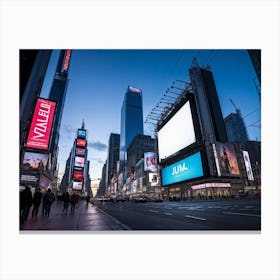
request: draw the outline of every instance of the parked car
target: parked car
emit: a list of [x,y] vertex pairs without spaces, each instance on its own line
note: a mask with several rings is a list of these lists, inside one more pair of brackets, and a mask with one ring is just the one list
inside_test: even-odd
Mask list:
[[133,202],[139,203],[146,202],[148,201],[146,197],[144,196],[133,196],[131,199],[132,203]]
[[123,196],[117,196],[115,200],[117,202],[123,202],[127,201],[127,198]]
[[239,198],[243,197],[247,197],[248,195],[248,193],[243,191],[239,191],[237,195]]

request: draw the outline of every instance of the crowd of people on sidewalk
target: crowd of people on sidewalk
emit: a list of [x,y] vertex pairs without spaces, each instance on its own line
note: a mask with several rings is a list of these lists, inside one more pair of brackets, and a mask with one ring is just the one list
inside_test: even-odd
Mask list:
[[[23,190],[20,191],[20,226],[24,225],[29,215],[31,207],[33,206],[31,214],[31,218],[34,219],[37,217],[40,206],[42,202],[42,216],[50,217],[51,207],[56,198],[50,187],[46,192],[42,192],[40,188],[37,189],[33,196],[30,186],[25,186]],[[69,206],[71,205],[71,214],[75,213],[76,206],[79,200],[79,195],[74,192],[70,195],[68,191],[66,191],[56,200],[63,201],[63,206],[62,213],[67,215]]]

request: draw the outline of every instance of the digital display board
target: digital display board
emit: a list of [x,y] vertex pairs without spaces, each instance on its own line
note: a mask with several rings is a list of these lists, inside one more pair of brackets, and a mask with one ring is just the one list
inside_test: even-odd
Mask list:
[[189,101],[188,100],[175,114],[163,127],[159,129],[158,134],[158,139],[159,161],[160,161],[172,155],[186,147],[196,142],[196,138],[191,110]]
[[235,150],[234,145],[230,143],[224,143],[216,142],[216,147],[218,159],[220,167],[221,175],[226,176],[238,176],[241,174],[240,173],[238,165],[237,158]]
[[85,154],[85,149],[80,148],[76,148],[76,155],[80,156],[84,156]]
[[83,171],[78,170],[74,170],[73,173],[73,180],[78,181],[82,181],[84,176],[83,175]]
[[39,179],[39,176],[37,175],[33,175],[25,173],[21,173],[20,178],[20,184],[26,184],[34,186],[36,186]]
[[26,143],[26,147],[31,148],[42,150],[48,150],[49,143],[50,137],[53,121],[55,111],[56,103],[52,101],[40,98],[38,98],[35,107],[30,128]]
[[72,51],[70,50],[66,50],[63,63],[62,72],[66,71],[67,73],[69,66],[71,54]]
[[247,151],[243,151],[243,156],[246,170],[247,174],[248,180],[253,181],[254,181],[254,178],[251,166],[250,158],[249,157],[249,153]]
[[158,174],[154,172],[150,172],[149,175],[149,181],[151,184],[151,186],[157,186],[159,182],[158,178]]
[[156,153],[151,152],[148,152],[144,153],[144,170],[147,171],[157,171],[156,160]]
[[181,160],[169,166],[162,169],[162,185],[164,186],[196,178],[201,177],[204,175],[202,163],[201,154],[202,153],[198,152]]
[[27,150],[24,154],[23,160],[21,168],[23,169],[21,170],[35,170],[39,169],[41,170],[45,170],[47,169],[48,155],[49,154],[45,154],[33,152],[27,152]]
[[77,136],[78,138],[82,138],[85,139],[86,137],[86,130],[80,129],[78,129]]
[[86,147],[86,140],[84,139],[77,138],[77,141],[76,146],[79,147]]
[[74,166],[80,167],[84,167],[85,158],[83,157],[76,156],[75,159]]
[[76,190],[82,190],[83,186],[83,182],[81,182],[73,181],[73,189]]

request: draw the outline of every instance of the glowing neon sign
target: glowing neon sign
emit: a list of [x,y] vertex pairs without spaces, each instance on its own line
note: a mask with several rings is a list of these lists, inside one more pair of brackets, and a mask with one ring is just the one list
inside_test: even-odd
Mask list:
[[33,115],[32,121],[29,132],[26,144],[26,147],[43,150],[48,150],[49,143],[51,132],[52,125],[55,111],[56,103],[52,101],[46,99],[38,98]]

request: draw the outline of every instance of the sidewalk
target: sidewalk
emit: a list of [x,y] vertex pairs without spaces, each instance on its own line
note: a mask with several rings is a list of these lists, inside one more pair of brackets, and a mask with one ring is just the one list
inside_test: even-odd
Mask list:
[[90,203],[87,206],[85,201],[81,200],[76,206],[75,213],[73,214],[70,213],[70,205],[68,210],[68,214],[62,213],[63,206],[63,202],[57,201],[54,202],[51,208],[50,217],[42,216],[42,203],[41,203],[37,217],[33,219],[31,218],[32,210],[33,205],[30,210],[28,218],[20,230],[21,234],[27,231],[105,231],[126,230],[130,229],[109,215],[104,212],[100,209]]

